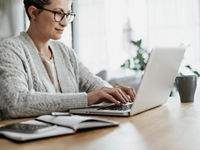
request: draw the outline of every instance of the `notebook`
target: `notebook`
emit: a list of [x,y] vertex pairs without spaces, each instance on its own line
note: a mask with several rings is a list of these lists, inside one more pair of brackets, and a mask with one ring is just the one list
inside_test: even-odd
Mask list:
[[15,141],[26,141],[39,139],[44,138],[57,136],[77,133],[79,130],[92,129],[101,128],[105,127],[118,126],[117,122],[105,119],[93,117],[86,117],[75,115],[66,116],[62,116],[42,115],[44,116],[40,116],[35,120],[31,120],[14,124],[4,126],[0,126],[0,135],[4,135],[3,136]]
[[100,115],[123,116],[131,116],[153,108],[154,108],[163,104],[166,102],[170,94],[172,88],[182,60],[184,56],[185,50],[184,48],[170,47],[156,47],[152,49],[145,71],[138,89],[134,103],[124,104],[120,107],[113,104],[110,105],[112,106],[106,106],[83,108],[72,109],[71,108],[70,113],[77,114],[85,114]]

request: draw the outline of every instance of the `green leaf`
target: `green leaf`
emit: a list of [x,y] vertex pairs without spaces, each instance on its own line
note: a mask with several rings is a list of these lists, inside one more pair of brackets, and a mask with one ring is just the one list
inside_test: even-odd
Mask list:
[[191,70],[192,69],[190,65],[186,65],[185,67]]
[[131,43],[132,43],[139,48],[141,48],[142,39],[141,39],[137,41],[133,41],[132,39]]
[[199,78],[200,76],[200,75],[197,71],[193,71],[193,73],[197,75]]
[[122,68],[126,67],[125,66],[125,63],[121,65]]

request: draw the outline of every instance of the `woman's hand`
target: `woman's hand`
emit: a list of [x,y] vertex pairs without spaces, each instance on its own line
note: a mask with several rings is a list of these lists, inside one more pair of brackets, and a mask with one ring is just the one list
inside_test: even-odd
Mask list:
[[127,104],[125,103],[132,102],[133,102],[135,97],[136,96],[133,88],[130,88],[122,86],[117,86],[113,88],[110,88],[104,87],[98,90],[88,93],[88,104],[89,106],[94,104],[102,102],[104,100],[106,100],[115,103],[116,105],[120,105],[122,103]]

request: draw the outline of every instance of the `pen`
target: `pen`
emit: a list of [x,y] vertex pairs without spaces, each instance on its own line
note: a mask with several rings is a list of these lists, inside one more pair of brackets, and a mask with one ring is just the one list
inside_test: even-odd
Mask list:
[[67,112],[51,112],[51,115],[54,116],[71,116],[71,114]]

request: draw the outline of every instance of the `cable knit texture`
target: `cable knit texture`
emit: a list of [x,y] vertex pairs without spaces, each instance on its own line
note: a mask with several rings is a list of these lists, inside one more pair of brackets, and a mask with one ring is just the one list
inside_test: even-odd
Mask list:
[[60,42],[56,41],[50,41],[50,46],[52,50],[55,62],[56,70],[58,75],[58,79],[60,84],[62,93],[56,93],[46,70],[42,62],[37,49],[32,40],[28,34],[23,31],[19,36],[6,39],[0,42],[0,120],[12,118],[27,117],[37,116],[39,115],[48,114],[53,111],[66,111],[70,108],[81,107],[85,107],[88,105],[87,100],[87,93],[104,87],[112,87],[109,84],[93,74],[78,60],[73,50],[68,48],[67,46]]

